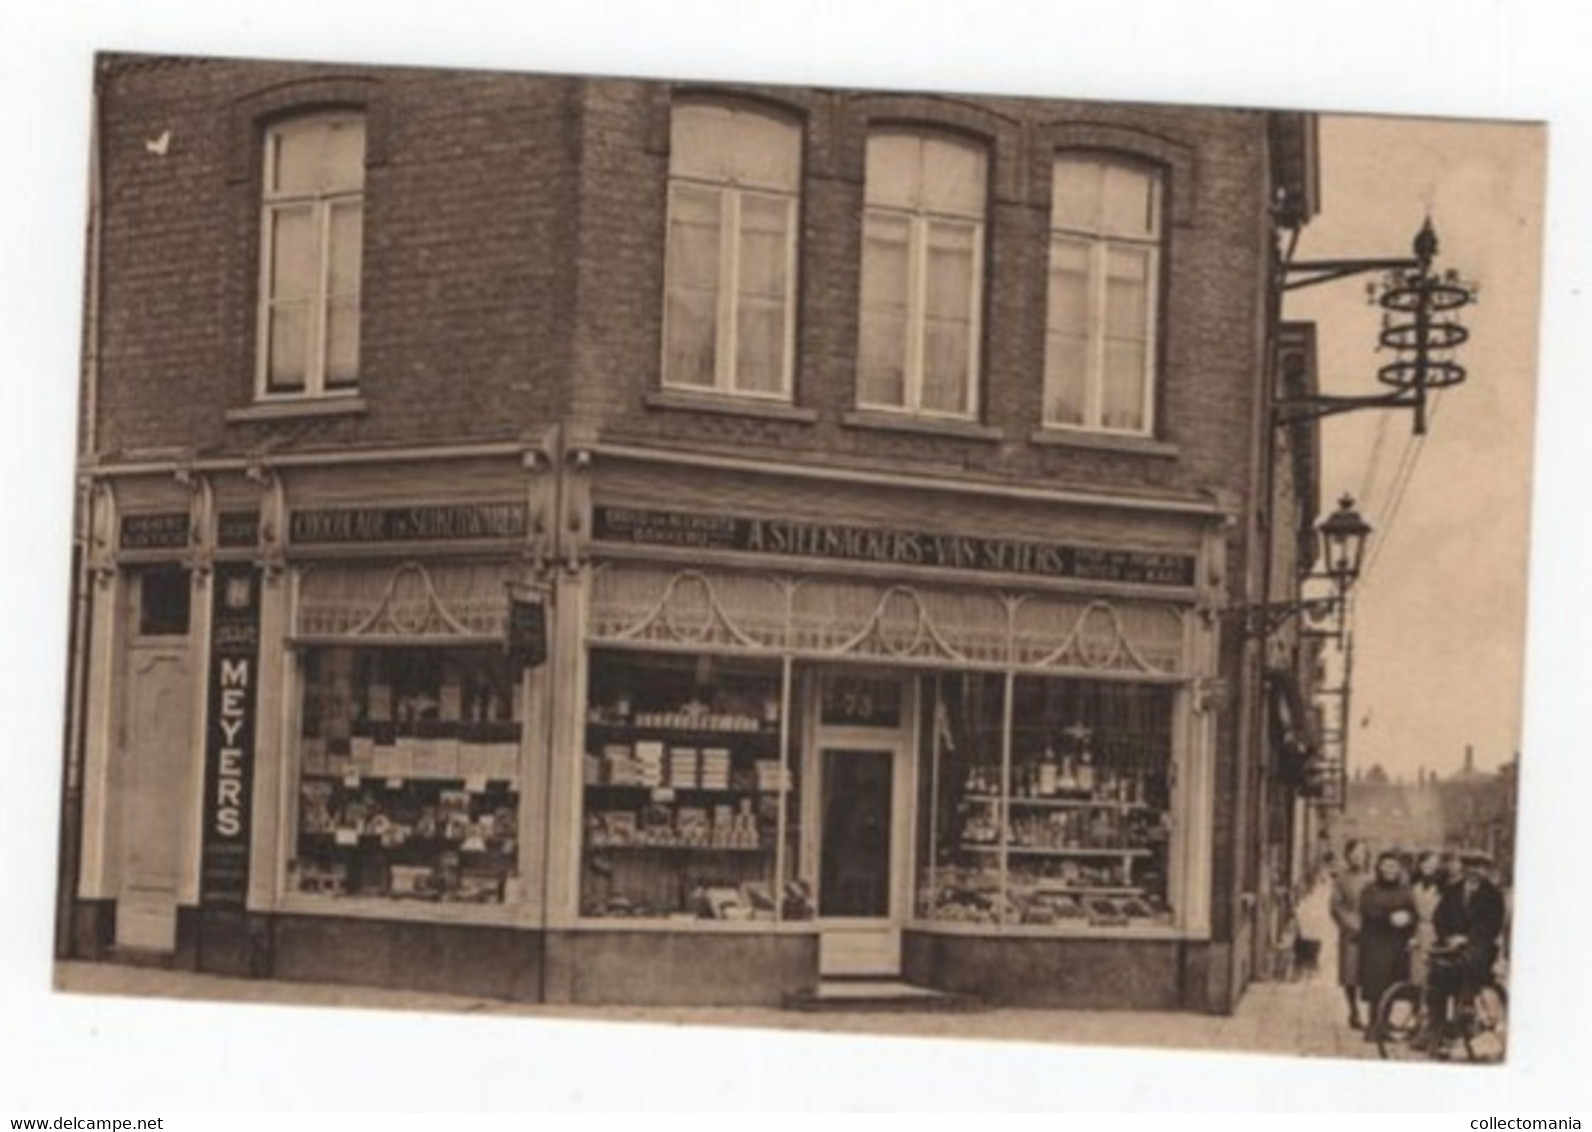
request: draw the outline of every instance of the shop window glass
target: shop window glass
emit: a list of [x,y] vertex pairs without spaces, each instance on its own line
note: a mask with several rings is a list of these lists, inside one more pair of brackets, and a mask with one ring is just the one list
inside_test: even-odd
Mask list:
[[1169,857],[1172,690],[1158,686],[1032,677],[1014,679],[1010,744],[1003,744],[998,677],[944,676],[931,680],[925,707],[923,764],[927,769],[920,819],[920,859],[928,862],[919,887],[918,914],[932,920],[1018,925],[1140,926],[1171,923],[1168,878]]
[[329,897],[492,905],[515,900],[520,822],[521,676],[494,647],[381,647],[317,646],[300,649],[298,660],[301,683],[297,851],[290,864],[290,886],[295,892]]
[[[583,836],[579,909],[584,917],[714,921],[806,918],[812,914],[809,887],[794,879],[797,847],[795,775],[790,752],[798,749],[796,736],[783,726],[782,668],[779,663],[596,650],[591,654],[586,747],[583,760]],[[782,821],[786,834],[783,854],[779,842]]]
[[189,630],[191,603],[191,587],[188,573],[183,567],[155,567],[143,572],[139,578],[137,623],[139,636],[185,636]]

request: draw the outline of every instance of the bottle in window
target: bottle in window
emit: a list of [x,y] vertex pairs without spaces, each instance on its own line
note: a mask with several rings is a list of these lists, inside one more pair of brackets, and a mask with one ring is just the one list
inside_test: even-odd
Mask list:
[[1059,771],[1056,756],[1052,746],[1046,745],[1038,770],[1037,792],[1039,796],[1046,797],[1054,796],[1058,792],[1059,780]]

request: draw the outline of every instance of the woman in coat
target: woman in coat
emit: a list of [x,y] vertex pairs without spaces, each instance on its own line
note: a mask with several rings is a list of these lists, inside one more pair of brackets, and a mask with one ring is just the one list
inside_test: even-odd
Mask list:
[[[1373,1012],[1388,987],[1409,977],[1410,943],[1416,924],[1415,903],[1399,857],[1392,853],[1383,853],[1377,860],[1373,881],[1363,887],[1360,898],[1359,983],[1360,991]],[[1375,1038],[1374,1021],[1365,1034],[1368,1040]]]
[[1349,1008],[1349,1025],[1358,1030],[1362,1025],[1359,1003],[1359,965],[1360,901],[1361,891],[1369,881],[1368,852],[1364,842],[1354,838],[1345,844],[1343,866],[1333,879],[1329,907],[1332,918],[1338,929],[1338,978]]

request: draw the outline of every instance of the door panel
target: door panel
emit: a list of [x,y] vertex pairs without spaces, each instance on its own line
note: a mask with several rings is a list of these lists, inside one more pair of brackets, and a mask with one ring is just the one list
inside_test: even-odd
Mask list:
[[889,918],[891,910],[894,751],[827,749],[822,752],[823,797],[820,852],[819,915],[825,917],[864,918]]
[[175,947],[175,925],[182,825],[185,813],[193,691],[184,650],[136,650],[130,656],[127,690],[127,725],[122,756],[124,870],[116,923],[118,945],[169,951]]

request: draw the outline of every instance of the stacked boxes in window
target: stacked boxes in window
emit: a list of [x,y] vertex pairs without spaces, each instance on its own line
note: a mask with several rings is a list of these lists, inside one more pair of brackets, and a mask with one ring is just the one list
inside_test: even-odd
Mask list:
[[791,787],[789,768],[778,760],[772,759],[760,759],[755,764],[757,791],[761,793],[787,792]]
[[726,790],[730,788],[731,769],[731,756],[728,748],[710,747],[701,751],[701,785],[703,789],[718,790]]
[[697,749],[685,747],[671,747],[668,753],[668,763],[667,786],[677,789],[693,789],[697,787],[699,779],[699,753]]
[[634,747],[634,759],[638,769],[640,780],[638,784],[649,787],[659,787],[664,783],[665,760],[664,744],[657,741],[638,741]]

